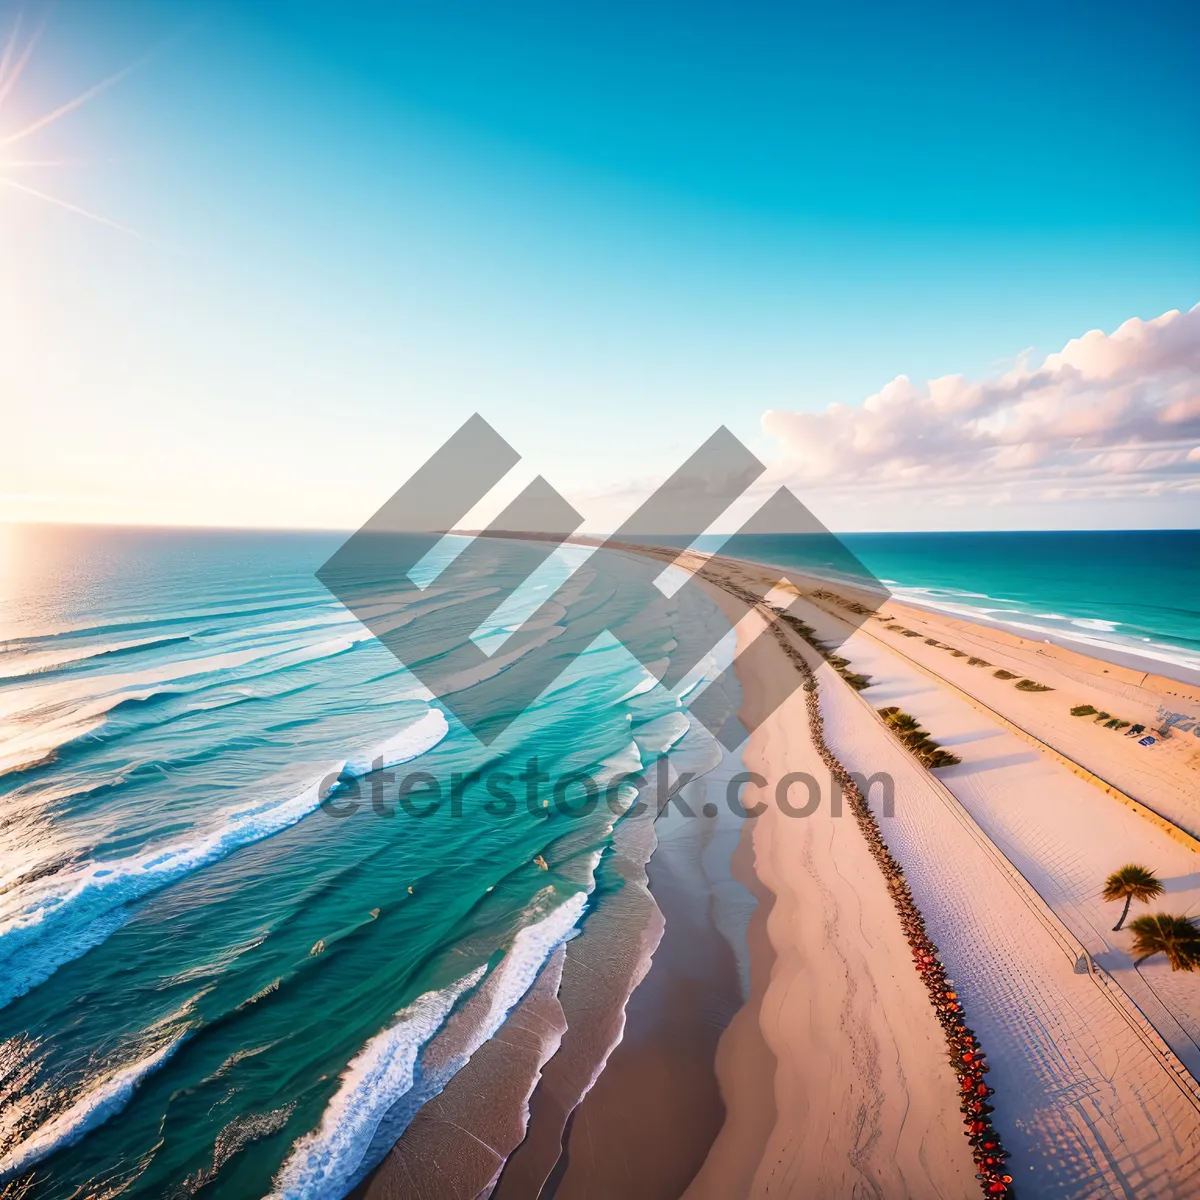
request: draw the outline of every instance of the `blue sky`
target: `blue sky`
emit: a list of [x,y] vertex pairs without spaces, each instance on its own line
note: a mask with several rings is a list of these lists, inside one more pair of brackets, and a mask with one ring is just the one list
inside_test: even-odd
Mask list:
[[[1186,423],[1171,424],[1175,460],[1061,488],[1080,460],[1053,456],[997,472],[993,504],[964,503],[943,463],[839,457],[865,483],[856,499],[793,469],[789,436],[826,437],[829,423],[763,423],[763,413],[822,414],[833,403],[855,408],[902,375],[918,384],[953,373],[984,382],[1057,351],[1087,332],[1190,308],[1200,300],[1200,97],[1194,64],[1200,15],[1195,5],[1010,5],[965,13],[961,5],[821,7],[783,4],[428,5],[118,3],[64,0],[0,114],[0,137],[149,53],[128,76],[17,146],[33,160],[64,159],[66,167],[0,168],[1,174],[137,231],[135,237],[11,188],[0,188],[0,252],[14,267],[0,295],[9,336],[0,385],[18,399],[17,437],[0,456],[7,517],[353,527],[470,413],[479,410],[598,527],[724,422],[835,527],[1194,525]],[[1026,404],[1100,405],[1111,387],[1147,389],[1177,410],[1193,376],[1169,373],[1150,348],[1122,376],[1064,400],[1030,392]],[[0,32],[17,14],[0,3]]]

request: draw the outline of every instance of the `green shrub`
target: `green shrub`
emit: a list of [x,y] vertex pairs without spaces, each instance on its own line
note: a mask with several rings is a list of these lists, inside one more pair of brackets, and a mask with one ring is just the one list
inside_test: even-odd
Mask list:
[[957,765],[961,761],[958,757],[943,749],[921,727],[917,719],[894,706],[877,709],[880,716],[896,735],[901,743],[924,765],[931,769],[943,766]]
[[1097,712],[1095,708],[1089,704],[1084,704],[1073,707],[1070,711],[1071,715],[1078,717],[1091,715]]
[[1015,685],[1017,689],[1027,692],[1042,692],[1055,690],[1047,685],[1041,684],[1029,679],[1022,679]]
[[966,652],[953,648],[947,647],[951,651],[952,656],[957,657],[967,657]]
[[921,636],[918,632],[906,629],[902,630],[902,636],[909,637],[919,637]]
[[994,677],[1004,680],[1016,679],[1017,675],[1004,669],[998,669],[993,672]]
[[988,667],[992,665],[987,661],[981,658],[972,656],[968,658],[968,665],[980,667]]
[[926,759],[926,765],[933,768],[956,765],[961,763],[961,759],[955,755],[943,749],[938,748]]

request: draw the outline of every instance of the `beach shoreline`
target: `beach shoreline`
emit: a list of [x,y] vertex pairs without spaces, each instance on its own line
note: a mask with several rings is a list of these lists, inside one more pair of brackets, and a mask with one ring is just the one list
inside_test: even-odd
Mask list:
[[[653,1105],[645,1080],[682,1052],[664,1025],[672,1010],[694,1017],[696,1001],[655,983],[680,976],[660,942],[624,1008],[626,1023],[582,1106],[538,1124],[538,1084],[534,1087],[525,1139],[559,1162],[545,1186],[501,1180],[496,1196],[602,1196],[608,1184],[627,1191],[650,1142],[631,1139],[624,1159],[611,1157],[632,1129],[651,1128],[664,1103],[674,1106],[687,1135],[675,1136],[644,1195],[708,1200],[735,1195],[800,1195],[852,1186],[855,1179],[878,1195],[963,1195],[977,1187],[967,1141],[958,1131],[958,1084],[883,882],[853,821],[788,821],[770,808],[762,818],[744,822],[728,859],[729,874],[757,899],[737,948],[748,967],[741,1006],[722,1015],[716,1039],[691,1043],[720,1089],[715,1107],[704,1083],[683,1103],[668,1090]],[[1200,812],[1169,802],[1200,768],[1189,729],[1142,748],[1121,730],[1069,715],[1071,708],[1094,701],[1149,727],[1165,703],[1200,713],[1200,690],[1174,679],[892,599],[865,620],[844,620],[854,593],[836,594],[828,581],[814,579],[803,610],[822,627],[815,646],[804,648],[819,679],[823,705],[852,691],[822,659],[867,643],[984,710],[1027,729],[1046,756],[1078,764],[1082,774],[1115,780],[1183,830],[1200,827]],[[815,769],[813,740],[801,713],[804,693],[799,692],[760,724],[743,751],[743,766],[768,782],[764,795],[789,772]],[[833,717],[836,736],[867,729],[873,681],[857,704]],[[697,559],[733,586],[770,571],[758,564]],[[738,667],[744,707],[753,708],[782,685]],[[652,895],[657,884],[665,902],[672,889],[666,855],[646,866]],[[1164,1068],[1143,1058],[1124,1087],[1138,1095]],[[1017,1149],[1018,1167],[1041,1171],[1037,1136],[1026,1132]],[[998,1120],[1011,1131],[1024,1127],[1023,1096],[1000,1107]],[[665,905],[668,938],[678,934],[686,888]],[[830,961],[844,963],[844,993],[830,987]],[[928,864],[912,863],[922,874],[917,899],[932,897]],[[937,787],[936,778],[915,764],[916,786]],[[795,671],[780,652],[769,672]],[[688,1163],[696,1167],[685,1190],[676,1190]],[[1200,1111],[1185,1106],[1182,1120],[1200,1122]],[[1196,1195],[1180,1183],[1162,1195]],[[1040,690],[1017,690],[1013,684],[1034,679]],[[850,1034],[847,1010],[867,1042]],[[823,923],[802,919],[825,906]],[[739,627],[739,649],[751,634]],[[899,1066],[891,1077],[880,1062]]]

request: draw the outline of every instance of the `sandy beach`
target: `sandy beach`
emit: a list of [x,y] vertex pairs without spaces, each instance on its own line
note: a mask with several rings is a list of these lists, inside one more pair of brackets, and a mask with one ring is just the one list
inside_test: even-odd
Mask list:
[[[400,1165],[423,1128],[415,1122],[364,1193],[594,1198],[619,1194],[692,1200],[792,1196],[958,1197],[984,1193],[961,1110],[961,1063],[953,1062],[945,1020],[915,959],[907,903],[936,947],[939,977],[989,1065],[987,1107],[1017,1195],[1044,1197],[1200,1196],[1200,989],[1187,973],[1173,974],[1161,956],[1134,966],[1128,932],[1113,933],[1114,908],[1099,897],[1105,876],[1126,861],[1145,862],[1164,880],[1163,910],[1196,912],[1200,897],[1200,746],[1185,717],[1200,713],[1200,692],[1186,683],[892,601],[871,617],[848,619],[856,597],[815,581],[782,600],[807,637],[761,605],[737,626],[744,717],[755,729],[738,756],[691,789],[694,797],[717,796],[737,768],[754,774],[742,802],[765,807],[755,820],[660,818],[643,907],[624,914],[652,955],[615,1032],[573,1047],[571,1007],[606,990],[568,987],[574,942],[509,1020],[518,1031],[537,1014],[553,1032],[519,1069],[530,1115],[519,1146],[497,1146],[489,1169],[459,1191],[399,1189]],[[868,787],[869,816],[909,889],[900,897],[831,774],[831,769],[889,775],[895,793]],[[930,771],[901,746],[876,711],[891,705],[912,714],[960,763]],[[772,573],[725,559],[707,566],[714,595],[738,614],[729,596]],[[816,691],[797,690],[764,721],[756,709],[795,686],[797,670],[810,672]],[[486,1065],[473,1062],[456,1079],[482,1103]],[[809,796],[801,774],[815,780],[820,802],[804,816],[794,814]],[[849,662],[838,671],[826,661],[833,651]],[[869,677],[857,692],[842,674]]]
[[[903,865],[920,908],[991,1062],[996,1123],[1021,1195],[1196,1195],[1195,1158],[1200,1130],[1199,990],[1190,974],[1173,974],[1161,956],[1134,969],[1128,932],[1112,933],[1113,909],[1099,898],[1103,879],[1125,861],[1146,862],[1165,883],[1164,910],[1194,912],[1200,900],[1197,850],[1186,823],[1200,794],[1196,739],[1180,731],[1149,746],[1069,710],[1084,703],[1156,729],[1163,710],[1200,712],[1197,692],[1185,684],[979,626],[890,603],[855,632],[842,618],[848,598],[826,594],[794,601],[791,610],[872,683],[857,694],[826,665],[817,669],[826,739],[843,765],[868,775],[887,770],[896,783],[895,817],[879,816],[884,838]],[[789,823],[772,810],[759,819],[753,833],[756,870],[777,897],[769,926],[777,953],[760,1027],[780,1021],[769,1000],[793,984],[786,965],[800,957],[812,931],[811,906],[794,898],[815,872],[812,858],[799,873],[789,849],[784,870],[771,870],[781,840],[807,837],[820,852],[815,871],[836,858],[836,837],[819,841],[820,816]],[[929,772],[904,751],[872,711],[892,704],[914,715],[962,764]],[[746,755],[769,781],[793,769],[803,722],[781,712],[752,736]],[[838,1108],[838,1090],[801,1044],[789,1055],[790,1071],[803,1070],[803,1088]],[[883,915],[867,872],[855,878],[852,899],[878,919]],[[820,1151],[845,1165],[855,1161],[856,1145],[819,1140]],[[839,925],[839,948],[844,956],[862,941],[862,921]],[[748,1194],[767,1195],[768,1176],[783,1160],[766,1154]],[[917,999],[895,997],[907,1033],[919,1028]],[[864,988],[886,951],[877,944],[855,979]],[[819,1024],[825,1049],[838,1044],[836,1019]],[[781,1059],[774,1082],[776,1096],[787,1095],[789,1069]],[[715,1151],[692,1189],[702,1196],[707,1172],[716,1172],[721,1156]],[[1018,691],[1020,679],[1032,679],[1053,691]],[[880,1195],[906,1195],[907,1182],[884,1185]],[[804,1102],[793,1097],[779,1112],[804,1113]],[[853,1062],[853,1040],[844,1038],[840,1049]],[[733,576],[753,576],[753,568],[730,567]],[[908,1119],[934,1101],[923,1096]],[[726,1092],[736,1110],[736,1079]],[[811,1153],[798,1156],[808,1170],[815,1161]]]

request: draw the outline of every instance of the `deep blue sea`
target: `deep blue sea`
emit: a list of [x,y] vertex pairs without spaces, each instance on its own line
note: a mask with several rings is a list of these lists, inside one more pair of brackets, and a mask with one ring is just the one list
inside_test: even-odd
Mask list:
[[[395,779],[420,773],[448,795],[455,775],[536,760],[550,780],[581,770],[604,782],[686,749],[699,762],[709,750],[685,708],[693,688],[720,670],[719,653],[668,692],[611,638],[601,638],[490,746],[484,747],[313,576],[342,540],[341,535],[43,527],[0,528],[0,1181],[24,1179],[30,1196],[341,1197],[386,1151],[416,1107],[446,1081],[421,1072],[421,1050],[483,979],[497,998],[474,1041],[490,1036],[550,953],[622,884],[608,866],[621,806],[576,816],[540,799],[489,812],[474,792],[423,817],[398,806]],[[1200,666],[1200,532],[850,535],[844,543],[900,597],[1151,657],[1166,671]],[[435,614],[442,634],[495,651],[525,614],[569,578],[580,603],[635,604],[637,593],[588,577],[585,549],[564,548],[479,630],[467,615],[483,590],[506,586],[503,546],[494,561],[439,587],[448,546],[431,557],[426,592],[379,611],[396,624]],[[641,629],[643,660],[673,653],[693,615],[682,607],[667,626]],[[756,557],[783,566],[812,567],[799,543],[767,538]],[[491,677],[511,666],[511,654],[493,656]]]

